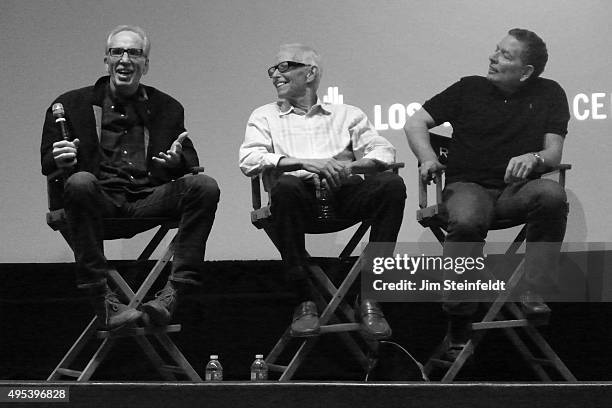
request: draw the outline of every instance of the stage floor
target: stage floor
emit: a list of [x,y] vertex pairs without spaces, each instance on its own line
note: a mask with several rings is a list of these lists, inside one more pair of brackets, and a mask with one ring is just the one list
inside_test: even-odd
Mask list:
[[57,395],[64,389],[64,401],[37,399],[34,406],[107,407],[148,407],[251,407],[341,408],[372,407],[451,407],[455,408],[504,407],[544,408],[551,407],[608,407],[612,401],[612,382],[542,383],[455,383],[451,384],[427,383],[302,382],[276,382],[166,383],[150,382],[144,383],[122,382],[89,383],[43,382],[0,382],[0,406],[20,407],[33,407],[30,401],[12,399],[7,396],[11,390],[55,390]]

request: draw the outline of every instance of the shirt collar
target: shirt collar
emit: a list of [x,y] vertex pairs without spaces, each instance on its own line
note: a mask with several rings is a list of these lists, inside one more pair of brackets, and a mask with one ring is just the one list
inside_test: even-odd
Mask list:
[[522,97],[523,96],[529,95],[533,86],[533,81],[528,81],[516,91],[509,95],[504,94],[504,93],[491,82],[489,82],[490,92],[492,95],[501,99],[508,100]]
[[[331,114],[331,110],[329,108],[330,103],[323,102],[317,97],[317,102],[311,107],[309,111],[302,114],[306,116],[311,116],[319,112],[323,114]],[[277,104],[279,108],[279,116],[281,117],[293,113],[300,115],[295,107],[286,100],[278,100]]]
[[127,98],[113,97],[110,87],[110,81],[106,87],[106,95],[112,100],[119,103],[142,102],[148,101],[148,95],[145,87],[140,84],[135,94]]

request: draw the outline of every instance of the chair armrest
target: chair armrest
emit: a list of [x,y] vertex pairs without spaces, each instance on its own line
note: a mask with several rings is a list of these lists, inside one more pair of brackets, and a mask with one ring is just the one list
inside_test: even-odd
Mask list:
[[[541,175],[545,175],[559,172],[559,178],[558,182],[565,188],[565,179],[566,171],[572,168],[572,164],[560,164],[557,166],[551,166],[544,170]],[[422,210],[428,206],[428,202],[427,183],[423,182],[418,173],[419,197],[419,206]],[[442,201],[443,177],[443,174],[438,174],[433,178],[436,185],[436,204],[440,204]]]
[[[419,190],[419,206],[422,210],[428,206],[428,194],[427,190],[428,184],[421,179],[419,171],[418,173],[417,171]],[[434,183],[436,187],[436,204],[440,204],[442,201],[442,192],[444,181],[443,172],[434,175]]]
[[189,169],[188,173],[194,175],[205,172],[205,168],[201,166],[196,166],[189,168]]
[[405,168],[405,163],[401,162],[389,164],[377,161],[375,168],[356,168],[352,169],[352,174],[356,174],[371,175],[380,173],[386,171],[391,171],[398,175],[399,168]]
[[64,178],[66,173],[63,169],[59,169],[46,176],[47,182],[47,191],[48,209],[51,211],[62,209],[64,205],[63,202],[64,182]]
[[[263,183],[264,172],[251,177],[252,206],[255,211],[262,207],[261,196],[261,183]],[[406,167],[403,162],[387,164],[380,162],[375,169],[356,169],[353,174],[359,174],[370,175],[386,171],[392,171],[397,174],[399,169]],[[266,171],[278,171],[274,169],[270,169]],[[268,198],[270,201],[269,193],[268,191]]]
[[65,173],[64,169],[58,169],[46,176],[48,182],[49,181],[54,180],[62,178]]
[[401,162],[397,162],[399,163],[393,163],[387,166],[389,170],[393,171],[396,174],[398,174],[399,169],[405,167],[405,163]]
[[258,174],[259,175],[251,176],[251,178],[252,206],[254,210],[260,209],[261,207],[261,192],[260,179],[260,175]]
[[563,187],[565,187],[566,175],[566,171],[571,169],[573,165],[569,164],[563,164],[563,163],[556,166],[550,166],[545,169],[541,174],[542,175],[546,175],[558,172],[558,180],[559,184]]

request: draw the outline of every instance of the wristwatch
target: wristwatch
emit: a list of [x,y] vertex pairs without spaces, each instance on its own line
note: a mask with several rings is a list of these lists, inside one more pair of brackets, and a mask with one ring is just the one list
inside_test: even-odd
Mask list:
[[544,159],[541,156],[538,152],[533,152],[532,154],[536,159],[538,163],[544,165],[545,163]]

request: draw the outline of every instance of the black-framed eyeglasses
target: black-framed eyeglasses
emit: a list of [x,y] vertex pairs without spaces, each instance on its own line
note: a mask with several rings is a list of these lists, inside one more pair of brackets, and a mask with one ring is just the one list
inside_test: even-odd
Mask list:
[[114,47],[108,49],[108,53],[110,57],[115,58],[121,58],[126,52],[129,58],[139,58],[144,56],[144,50],[140,48],[120,48]]
[[272,77],[275,71],[277,70],[281,73],[282,73],[286,72],[292,68],[306,66],[308,66],[308,64],[298,63],[300,62],[288,61],[284,61],[270,67],[267,71],[269,77]]

